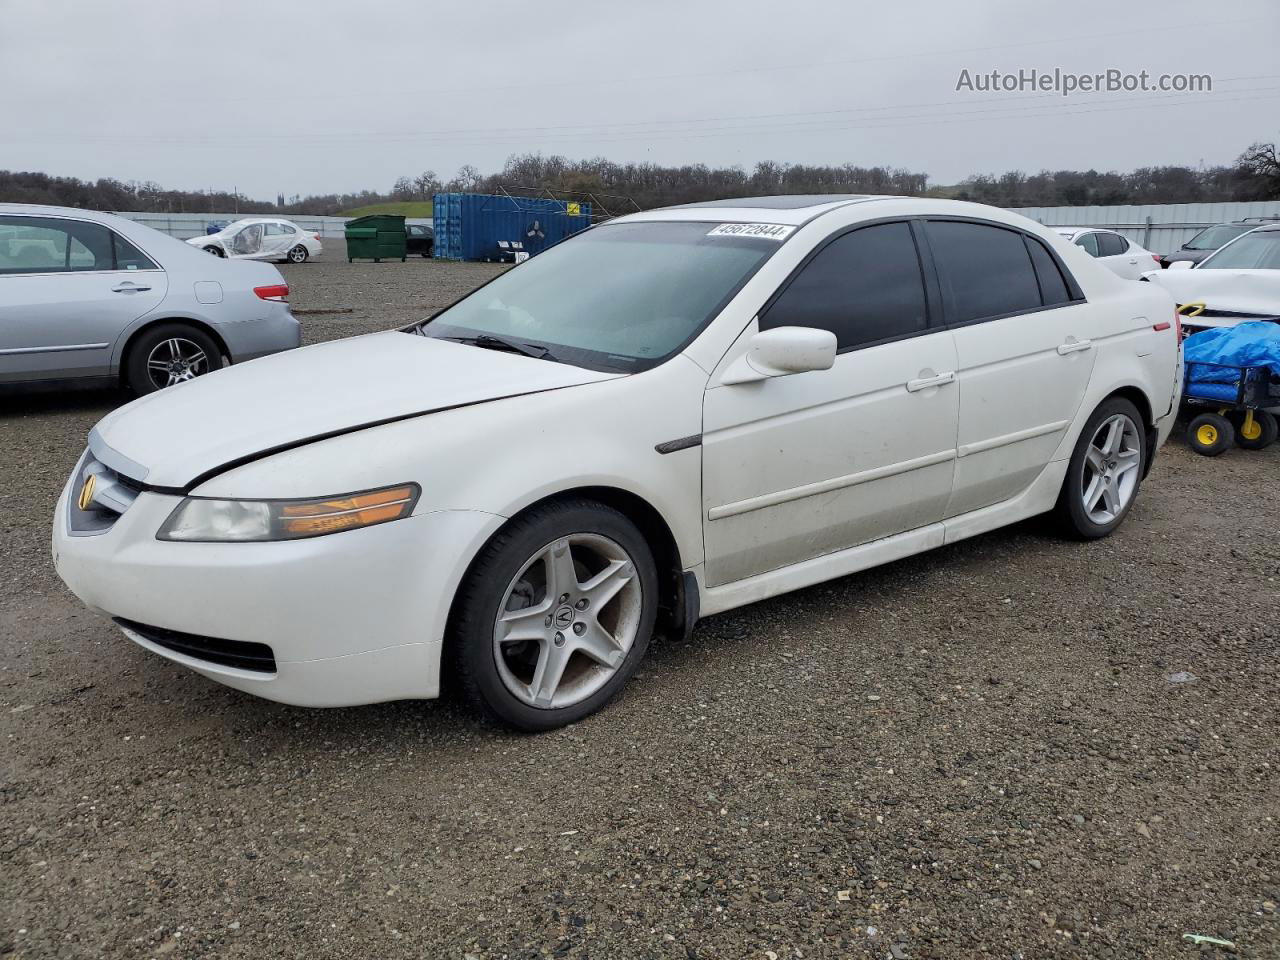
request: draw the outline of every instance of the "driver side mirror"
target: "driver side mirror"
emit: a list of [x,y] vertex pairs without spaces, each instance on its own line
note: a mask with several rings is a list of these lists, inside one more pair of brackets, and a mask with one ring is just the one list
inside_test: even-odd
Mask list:
[[721,378],[721,383],[728,385],[755,382],[771,378],[812,371],[829,369],[833,366],[837,351],[837,337],[830,331],[807,327],[780,327],[755,333],[750,339],[748,349],[731,364]]
[[1169,264],[1168,269],[1173,270],[1182,270],[1191,269],[1195,266],[1194,262],[1187,260],[1178,260]]

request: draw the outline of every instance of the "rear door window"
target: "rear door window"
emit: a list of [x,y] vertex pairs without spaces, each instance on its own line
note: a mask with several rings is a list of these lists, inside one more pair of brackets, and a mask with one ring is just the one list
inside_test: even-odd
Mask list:
[[1100,256],[1106,257],[1123,255],[1127,251],[1128,245],[1127,240],[1118,234],[1110,233],[1096,233]]
[[1074,242],[1087,252],[1090,256],[1095,257],[1100,256],[1098,241],[1098,235],[1095,233],[1086,233],[1079,238]]
[[949,310],[948,319],[950,323],[964,324],[1042,308],[1040,285],[1022,233],[1002,227],[965,221],[939,221],[927,223],[929,243]]
[[114,262],[110,229],[92,222],[46,217],[0,216],[0,274],[18,274],[112,270]]
[[1065,279],[1058,264],[1043,243],[1032,237],[1023,235],[1025,240],[1040,287],[1042,301],[1046,307],[1071,302],[1072,298]]
[[909,224],[901,222],[863,227],[844,234],[827,243],[792,279],[758,319],[761,331],[783,326],[805,326],[833,331],[840,350],[906,337],[926,330],[929,322],[920,260]]

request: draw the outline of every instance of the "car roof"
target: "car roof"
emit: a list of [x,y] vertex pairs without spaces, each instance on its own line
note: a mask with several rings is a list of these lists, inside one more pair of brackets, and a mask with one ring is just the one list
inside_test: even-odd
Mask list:
[[0,215],[9,214],[16,215],[37,216],[72,217],[86,219],[117,216],[110,213],[89,209],[59,206],[16,203],[0,203]]
[[772,224],[801,225],[823,213],[849,205],[905,198],[882,195],[822,194],[818,195],[785,195],[720,199],[658,208],[616,218],[620,221],[664,220],[744,221],[766,221]]

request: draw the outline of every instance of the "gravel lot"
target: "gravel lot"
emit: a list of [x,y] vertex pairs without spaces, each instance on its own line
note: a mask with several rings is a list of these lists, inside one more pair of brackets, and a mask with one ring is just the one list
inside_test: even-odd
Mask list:
[[[0,734],[5,738],[0,797],[0,957],[76,957],[753,958],[1179,957],[1226,952],[1181,939],[1188,932],[1234,940],[1241,957],[1280,957],[1280,790],[1277,785],[1280,449],[1199,459],[1177,438],[1163,451],[1125,528],[1104,543],[1062,543],[1034,522],[702,622],[689,644],[656,644],[639,678],[608,711],[574,728],[529,739],[482,727],[446,701],[313,712],[276,705],[220,687],[134,646],[63,590],[47,557],[51,506],[91,427],[121,396],[84,393],[0,400]],[[501,268],[421,262],[349,265],[331,240],[321,261],[285,269],[310,342],[405,323],[443,305]]]

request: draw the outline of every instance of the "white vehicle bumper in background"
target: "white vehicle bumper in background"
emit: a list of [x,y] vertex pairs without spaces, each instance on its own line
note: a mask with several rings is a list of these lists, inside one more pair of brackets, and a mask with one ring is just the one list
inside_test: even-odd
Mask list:
[[155,532],[182,498],[143,492],[108,531],[91,536],[70,532],[65,488],[55,514],[53,551],[58,574],[86,605],[118,622],[133,642],[224,684],[272,700],[303,706],[338,706],[438,696],[440,651],[450,604],[470,556],[504,522],[502,517],[474,511],[438,511],[336,535],[273,543],[177,543],[157,541]]

